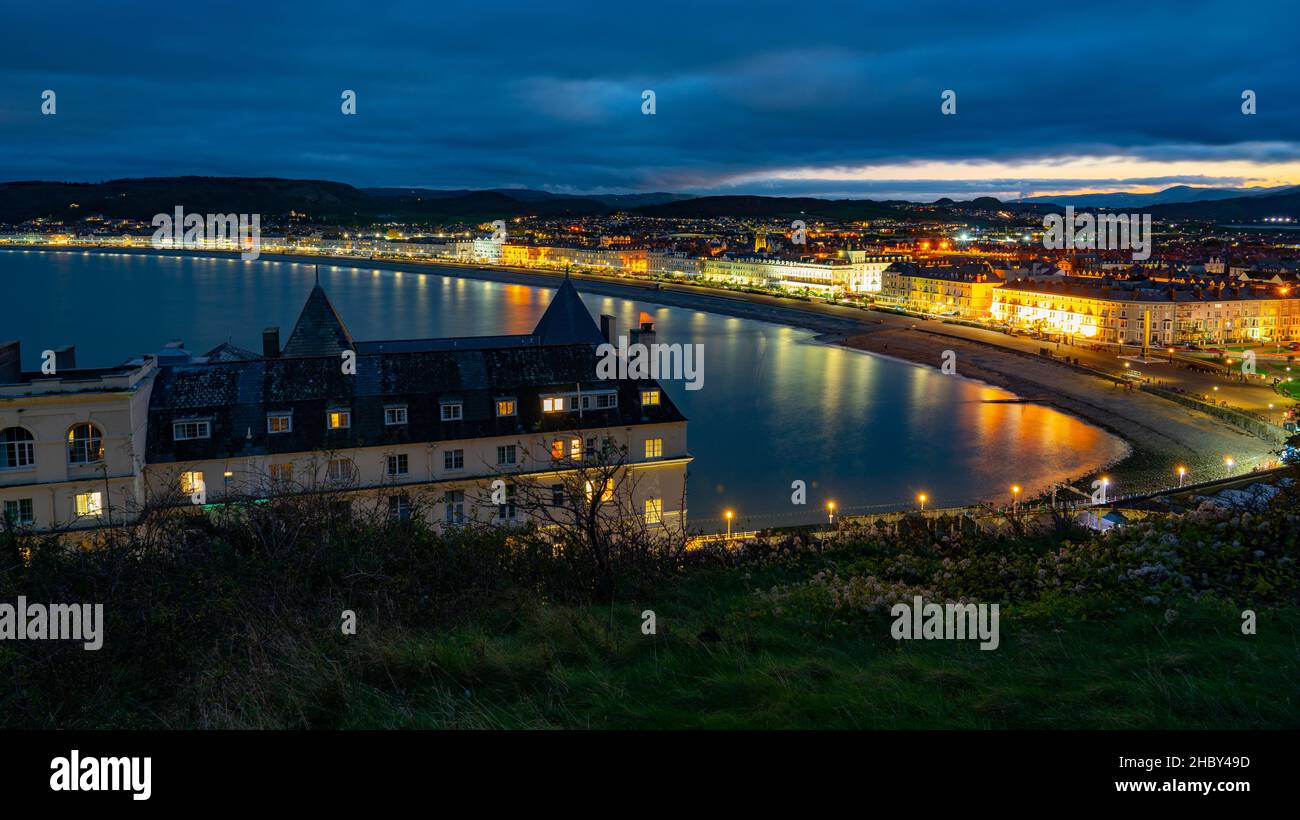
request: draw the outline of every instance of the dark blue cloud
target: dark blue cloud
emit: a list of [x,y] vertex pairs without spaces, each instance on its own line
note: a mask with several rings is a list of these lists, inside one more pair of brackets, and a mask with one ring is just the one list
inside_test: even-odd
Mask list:
[[[1300,86],[1294,58],[1298,14],[1292,2],[1089,3],[1084,5],[943,3],[879,4],[717,3],[559,4],[497,1],[490,3],[235,3],[149,10],[88,1],[8,8],[0,38],[0,179],[93,179],[187,173],[328,178],[358,184],[445,187],[523,186],[576,192],[667,189],[916,196],[1067,187],[1057,180],[995,178],[984,185],[965,179],[872,180],[763,179],[771,169],[967,161],[1015,163],[1069,156],[1129,156],[1159,161],[1297,162]],[[1259,95],[1259,114],[1241,116],[1240,93],[1249,87]],[[939,115],[941,90],[958,92],[958,116]],[[357,90],[358,116],[340,115],[341,90]],[[58,92],[58,115],[40,116],[40,92]],[[657,115],[641,115],[642,90],[657,94]],[[1241,178],[1210,167],[1202,176],[1217,185]],[[1195,174],[1164,175],[1172,185]]]

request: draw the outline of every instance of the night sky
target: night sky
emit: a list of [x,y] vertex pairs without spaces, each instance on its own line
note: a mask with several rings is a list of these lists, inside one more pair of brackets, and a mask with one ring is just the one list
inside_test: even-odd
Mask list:
[[[320,178],[359,185],[449,188],[527,187],[560,192],[674,192],[934,198],[1157,189],[1178,183],[1227,186],[1300,184],[1300,7],[1292,1],[1062,4],[926,3],[671,2],[575,4],[541,2],[273,3],[122,4],[89,2],[7,4],[0,27],[0,179],[101,180],[120,177],[190,174]],[[940,115],[940,93],[957,91],[957,115]],[[357,116],[340,113],[342,90],[357,91]],[[1242,90],[1258,93],[1258,115],[1241,114]],[[57,115],[40,114],[44,89],[57,92]],[[656,93],[656,114],[641,114],[644,89]]]

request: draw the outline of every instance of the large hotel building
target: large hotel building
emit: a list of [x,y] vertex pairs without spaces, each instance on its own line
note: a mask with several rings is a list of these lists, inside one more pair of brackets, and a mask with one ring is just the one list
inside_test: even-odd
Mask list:
[[[78,369],[71,351],[61,351],[52,373],[21,370],[17,341],[0,346],[0,522],[41,531],[85,530],[130,522],[151,504],[190,503],[203,506],[297,492],[330,492],[341,505],[365,498],[395,517],[422,515],[437,527],[476,521],[518,524],[527,516],[513,504],[515,482],[557,489],[598,458],[625,484],[627,505],[650,526],[685,526],[686,419],[654,380],[608,380],[597,377],[597,347],[614,334],[611,320],[602,334],[567,277],[532,333],[513,336],[356,341],[318,283],[312,290],[292,332],[281,347],[278,329],[267,328],[260,353],[224,344],[202,356],[192,356],[179,344],[114,368]],[[495,499],[488,489],[499,482],[506,493]]]
[[1056,277],[1006,283],[995,289],[991,309],[994,320],[1017,327],[1111,343],[1165,346],[1184,343],[1218,344],[1300,340],[1300,299],[1285,285],[1241,283],[1234,286],[1222,279],[1157,281],[1146,279]]

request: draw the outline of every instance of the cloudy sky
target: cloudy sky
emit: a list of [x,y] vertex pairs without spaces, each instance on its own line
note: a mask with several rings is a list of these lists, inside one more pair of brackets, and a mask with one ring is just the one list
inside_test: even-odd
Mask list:
[[[322,178],[363,186],[528,187],[560,192],[676,192],[933,198],[1161,189],[1173,184],[1232,186],[1300,184],[1300,7],[1292,1],[1044,4],[954,2],[618,2],[572,4],[527,0],[386,2],[212,3],[132,6],[98,1],[8,5],[0,31],[0,180],[43,179],[79,181],[185,174]],[[339,110],[344,89],[357,92],[356,116]],[[1242,115],[1242,91],[1256,92],[1258,114]],[[56,115],[41,115],[42,91],[56,92]],[[942,91],[956,92],[956,115],[941,114]],[[644,90],[655,92],[655,115],[641,113]]]

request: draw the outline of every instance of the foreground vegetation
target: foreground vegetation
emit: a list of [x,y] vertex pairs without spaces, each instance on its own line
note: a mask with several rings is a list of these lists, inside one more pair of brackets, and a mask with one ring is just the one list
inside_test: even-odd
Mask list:
[[[336,518],[311,501],[275,502],[216,519],[163,512],[96,551],[68,551],[42,539],[8,532],[0,600],[103,602],[107,621],[103,649],[85,652],[77,642],[0,642],[0,726],[80,727],[847,728],[1051,728],[1294,727],[1300,724],[1299,497],[1292,486],[1261,511],[1200,509],[1097,536],[1058,521],[991,534],[950,522],[905,521],[893,529],[845,530],[824,541],[804,535],[727,550],[710,548],[652,556],[633,549],[603,556],[608,572],[536,535],[467,529],[445,537],[412,522]],[[1001,603],[1001,646],[982,652],[974,641],[894,641],[889,606],[914,597]],[[1242,610],[1257,612],[1256,635],[1242,634]],[[342,611],[357,612],[356,635],[341,632]],[[655,612],[655,634],[643,634],[644,610]]]

